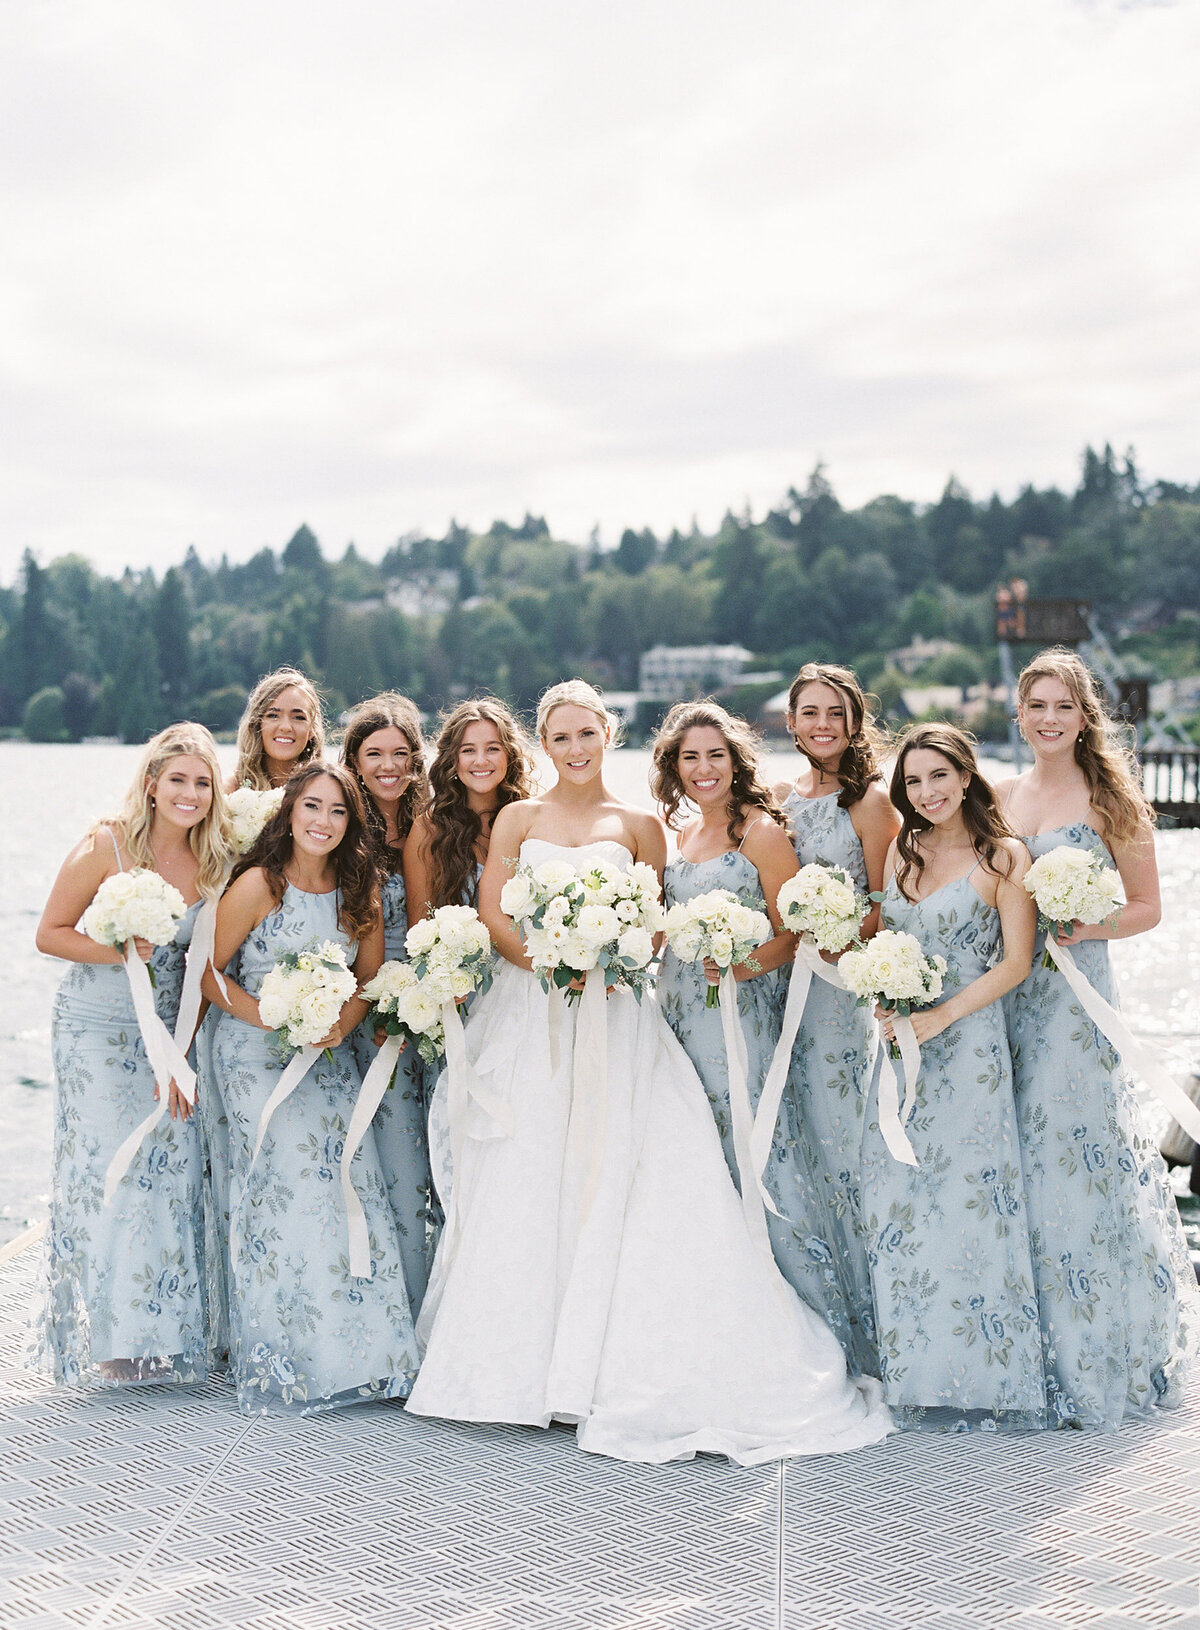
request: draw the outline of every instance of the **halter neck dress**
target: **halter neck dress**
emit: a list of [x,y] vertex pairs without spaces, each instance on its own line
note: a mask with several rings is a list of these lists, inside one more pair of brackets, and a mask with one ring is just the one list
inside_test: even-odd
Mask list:
[[[154,1106],[155,1081],[138,1027],[126,970],[119,964],[71,963],[61,981],[52,1010],[52,1052],[56,1084],[50,1210],[44,1255],[44,1295],[34,1329],[34,1363],[61,1384],[103,1387],[142,1382],[199,1382],[207,1376],[207,1360],[201,1155],[196,1120],[163,1116],[143,1143],[109,1205],[102,1200],[106,1174],[114,1153]],[[155,976],[154,1007],[169,1029],[175,1026],[187,954],[200,903],[188,907],[170,944],[154,948],[149,964]]]
[[[221,1011],[213,1037],[213,1067],[229,1126],[230,1194],[230,1357],[241,1408],[248,1414],[287,1409],[306,1414],[372,1398],[404,1397],[417,1368],[415,1342],[398,1235],[369,1129],[351,1165],[353,1183],[364,1207],[371,1244],[371,1277],[355,1278],[349,1272],[347,1218],[338,1176],[346,1126],[360,1081],[349,1040],[317,1059],[297,1089],[275,1110],[256,1161],[251,1159],[261,1112],[283,1068],[269,1033]],[[351,963],[355,949],[339,923],[339,893],[313,894],[288,885],[280,903],[246,938],[238,953],[238,983],[254,997],[281,954],[334,940],[346,947]]]
[[[1055,1422],[1115,1429],[1126,1415],[1182,1401],[1186,1375],[1200,1339],[1200,1306],[1179,1215],[1164,1164],[1145,1123],[1133,1084],[1118,1055],[1081,1008],[1058,969],[1042,967],[1044,935],[1039,931],[1032,972],[1006,1000],[1034,1259],[1048,1400]],[[1035,859],[1062,845],[1099,851],[1108,865],[1116,864],[1097,831],[1078,821],[1023,839]],[[1119,1002],[1106,941],[1085,940],[1070,949],[1077,966],[1102,997],[1116,1007]]]
[[[883,1382],[889,1405],[904,1424],[936,1430],[1038,1427],[1046,1423],[1037,1311],[1009,1056],[1002,1005],[994,1001],[924,1043],[915,1104],[905,1128],[919,1164],[916,1169],[892,1159],[879,1132],[877,1096],[881,1054],[876,1061],[863,1148],[863,1208]],[[926,956],[941,954],[948,963],[942,1001],[984,973],[996,961],[1002,941],[999,912],[985,903],[971,882],[969,873],[914,903],[903,897],[893,877],[885,890],[882,912],[885,928],[914,934]]]
[[[871,1286],[862,1216],[861,1161],[869,1071],[877,1035],[869,1009],[858,1006],[853,995],[814,978],[793,1052],[785,1096],[786,1108],[820,1192],[823,1227],[836,1269],[846,1316],[843,1325],[835,1325],[853,1367],[865,1373],[879,1374]],[[800,866],[820,862],[843,867],[865,897],[869,889],[865,856],[849,811],[838,804],[839,791],[815,798],[804,798],[793,790],[782,805]]]

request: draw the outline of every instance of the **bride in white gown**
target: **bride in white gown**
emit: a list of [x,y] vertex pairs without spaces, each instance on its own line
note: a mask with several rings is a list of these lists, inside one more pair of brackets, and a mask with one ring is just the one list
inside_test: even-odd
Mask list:
[[447,1171],[446,1083],[439,1084],[431,1114],[431,1141],[448,1214],[417,1332],[425,1357],[407,1409],[428,1416],[546,1426],[553,1419],[576,1423],[579,1447],[628,1461],[661,1462],[710,1451],[747,1465],[785,1456],[842,1451],[878,1441],[893,1428],[876,1381],[848,1379],[841,1347],[824,1322],[798,1298],[750,1238],[701,1081],[652,1000],[619,988],[607,997],[599,1047],[577,1008],[562,1004],[555,1018],[498,898],[518,859],[645,861],[663,874],[666,834],[658,818],[611,797],[602,780],[610,724],[597,692],[576,680],[548,691],[539,710],[539,734],[559,776],[547,794],[509,806],[497,817],[480,891],[480,912],[504,961],[466,1027],[467,1049],[482,1085],[512,1118],[506,1134],[474,1104],[455,1171]]

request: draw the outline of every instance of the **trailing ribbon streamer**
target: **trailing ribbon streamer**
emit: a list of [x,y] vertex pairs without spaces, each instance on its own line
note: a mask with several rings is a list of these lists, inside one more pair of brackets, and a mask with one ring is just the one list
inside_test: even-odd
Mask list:
[[748,1056],[738,1011],[736,982],[731,967],[722,973],[719,985],[719,1007],[725,1044],[734,1153],[738,1170],[743,1214],[752,1240],[774,1263],[766,1218],[767,1210],[779,1215],[754,1166],[752,1147],[754,1120],[748,1089]]
[[898,1014],[892,1020],[894,1033],[900,1047],[905,1076],[905,1093],[903,1109],[900,1105],[896,1073],[886,1043],[881,1044],[879,1055],[878,1107],[880,1131],[889,1152],[898,1162],[915,1167],[919,1165],[904,1127],[915,1098],[916,1081],[920,1070],[920,1051],[910,1019]]
[[203,973],[212,954],[216,917],[216,903],[206,901],[198,912],[187,956],[179,1007],[173,1036],[157,1013],[147,969],[131,945],[125,950],[124,961],[139,1028],[159,1093],[152,1110],[123,1141],[113,1155],[105,1176],[103,1204],[110,1203],[141,1145],[169,1108],[169,1086],[172,1078],[189,1105],[195,1102],[195,1075],[186,1057],[199,1013]]
[[571,1097],[564,1155],[564,1173],[582,1170],[583,1178],[576,1224],[576,1235],[584,1227],[595,1199],[603,1167],[607,1126],[608,1066],[607,995],[603,972],[597,968],[587,971],[578,1007],[571,1068]]
[[260,1150],[270,1121],[275,1111],[298,1086],[320,1055],[323,1049],[312,1046],[306,1046],[299,1049],[288,1062],[261,1112],[254,1146],[250,1162],[252,1168]]
[[761,1178],[769,1158],[793,1050],[814,976],[844,992],[846,987],[835,966],[825,962],[815,945],[802,939],[797,946],[789,983],[780,1036],[765,1078],[751,1133],[751,1152],[752,1168],[757,1178]]
[[[458,1235],[461,1158],[468,1135],[487,1140],[513,1137],[514,1123],[511,1107],[484,1085],[467,1054],[463,1027],[457,1003],[445,1002],[441,1008],[446,1058],[447,1119],[454,1179],[446,1225],[450,1235],[452,1253],[456,1247]],[[469,1129],[468,1120],[472,1103],[490,1124]]]
[[351,1180],[350,1171],[352,1161],[383,1099],[393,1075],[403,1042],[400,1035],[389,1035],[384,1040],[363,1079],[345,1134],[340,1165],[340,1181],[347,1214],[350,1275],[359,1278],[370,1278],[372,1274],[369,1236],[364,1209]]
[[1046,949],[1089,1018],[1116,1050],[1127,1067],[1141,1078],[1184,1130],[1196,1141],[1200,1143],[1200,1111],[1147,1046],[1134,1036],[1122,1015],[1091,985],[1076,963],[1069,947],[1058,945],[1051,934],[1046,936]]

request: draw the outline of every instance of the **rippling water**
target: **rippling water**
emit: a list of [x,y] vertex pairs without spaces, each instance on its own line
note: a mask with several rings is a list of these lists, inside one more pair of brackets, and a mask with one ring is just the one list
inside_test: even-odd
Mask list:
[[[138,748],[114,746],[66,747],[0,743],[0,821],[7,836],[0,853],[0,945],[4,946],[0,987],[0,1244],[45,1215],[51,1140],[52,1089],[49,1039],[50,1005],[63,965],[35,951],[34,932],[48,889],[63,858],[93,820],[118,808],[138,758]],[[1136,1031],[1163,1041],[1178,1072],[1200,1065],[1200,937],[1192,924],[1200,894],[1200,831],[1161,833],[1157,841],[1163,884],[1164,920],[1155,932],[1113,946],[1126,1010]],[[628,750],[611,755],[609,781],[614,792],[647,805],[647,752]],[[769,754],[770,771],[781,779],[794,772],[793,754]],[[223,759],[232,769],[233,749],[223,749]]]

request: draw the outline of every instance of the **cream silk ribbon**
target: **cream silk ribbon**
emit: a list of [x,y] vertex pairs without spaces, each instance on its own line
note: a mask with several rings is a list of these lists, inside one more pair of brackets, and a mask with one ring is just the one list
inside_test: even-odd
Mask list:
[[603,1169],[608,1118],[608,1060],[607,995],[603,971],[596,967],[586,974],[578,1006],[571,1070],[571,1097],[563,1165],[564,1173],[583,1172],[576,1226],[576,1238],[583,1229],[595,1199]]
[[1069,947],[1059,946],[1048,933],[1045,948],[1089,1018],[1116,1050],[1127,1067],[1141,1078],[1184,1130],[1196,1141],[1200,1143],[1200,1111],[1147,1046],[1135,1037],[1120,1012],[1099,994],[1080,970]]
[[836,966],[825,962],[816,946],[802,939],[797,946],[789,982],[780,1036],[767,1072],[754,1120],[751,1141],[752,1168],[757,1178],[761,1178],[769,1158],[793,1050],[814,977],[844,992],[846,987]]
[[352,1161],[382,1101],[394,1073],[404,1040],[401,1035],[387,1035],[363,1078],[345,1135],[339,1173],[342,1192],[347,1214],[350,1275],[369,1279],[372,1275],[369,1234],[364,1209],[351,1180],[350,1171]]
[[249,1167],[253,1167],[261,1148],[271,1119],[276,1110],[290,1095],[301,1082],[324,1049],[312,1046],[304,1046],[297,1050],[283,1070],[275,1087],[268,1098],[261,1111]]
[[889,1152],[898,1162],[915,1167],[919,1164],[905,1130],[908,1117],[915,1101],[916,1085],[921,1066],[920,1048],[909,1018],[896,1013],[892,1020],[893,1030],[900,1049],[905,1078],[904,1106],[900,1106],[896,1072],[885,1040],[880,1042],[879,1061],[878,1108],[880,1131]]
[[[511,1106],[485,1086],[467,1054],[464,1029],[457,1004],[451,1001],[443,1004],[441,1012],[446,1060],[446,1114],[451,1150],[453,1178],[445,1226],[448,1235],[447,1266],[456,1252],[460,1233],[462,1158],[468,1136],[486,1140],[513,1137],[515,1125]],[[469,1125],[472,1105],[483,1114],[483,1126],[476,1117],[473,1127]]]
[[738,1009],[736,981],[730,966],[721,975],[719,986],[719,1008],[725,1046],[734,1155],[738,1171],[743,1214],[750,1237],[773,1264],[766,1212],[780,1215],[761,1181],[760,1169],[755,1166],[753,1151],[753,1133],[755,1121],[748,1090],[748,1055]]
[[202,978],[213,953],[216,919],[216,902],[205,901],[197,914],[185,964],[185,972],[173,1035],[155,1010],[153,991],[147,969],[131,944],[125,951],[124,962],[139,1028],[158,1089],[158,1096],[153,1109],[116,1149],[105,1175],[103,1203],[110,1204],[142,1143],[169,1110],[169,1084],[173,1078],[189,1106],[195,1103],[195,1075],[186,1057],[199,1014]]

